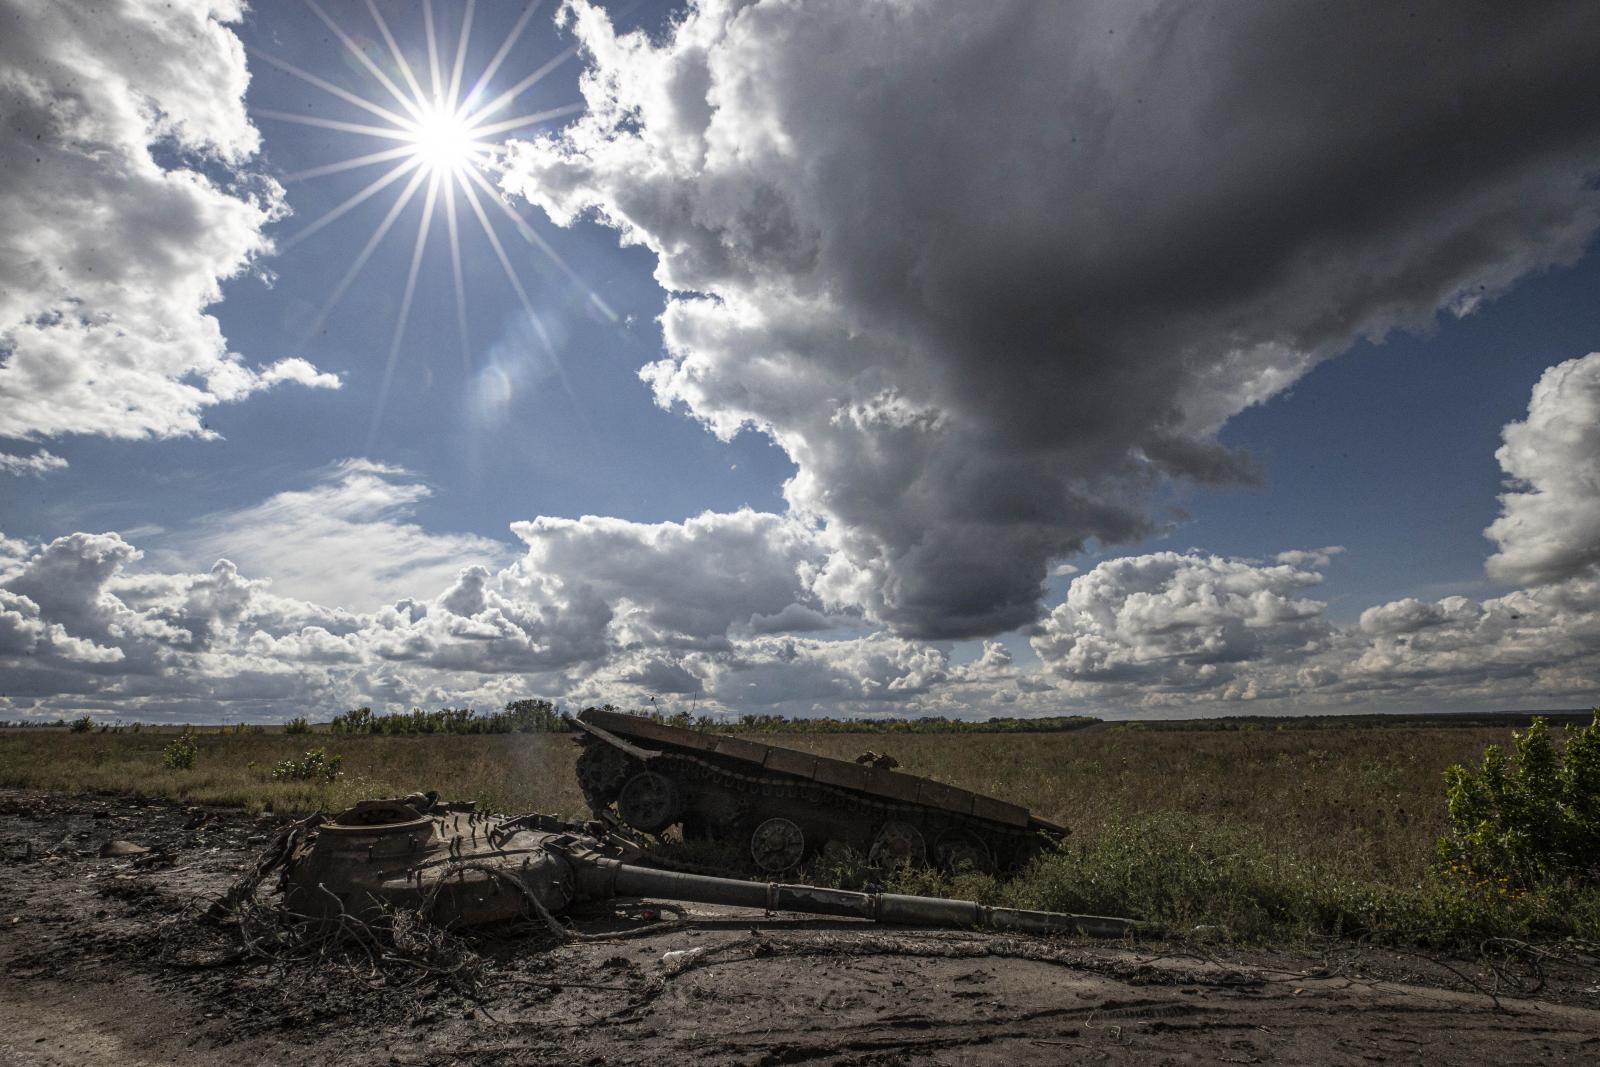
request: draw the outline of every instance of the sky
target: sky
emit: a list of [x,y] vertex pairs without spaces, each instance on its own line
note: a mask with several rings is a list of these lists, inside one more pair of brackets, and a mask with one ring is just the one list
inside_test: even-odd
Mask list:
[[928,0],[468,3],[190,1],[86,6],[0,0],[0,717],[269,721],[359,707],[493,707],[524,697],[723,714],[1163,717],[1592,707],[1600,701],[1600,12],[1589,2],[1538,6],[932,2]]

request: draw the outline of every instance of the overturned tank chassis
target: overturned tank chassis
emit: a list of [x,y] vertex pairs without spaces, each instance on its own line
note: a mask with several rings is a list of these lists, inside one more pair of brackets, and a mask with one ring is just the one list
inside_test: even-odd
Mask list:
[[664,725],[642,717],[590,709],[573,720],[582,750],[577,762],[578,782],[596,819],[620,821],[638,831],[657,835],[677,824],[686,840],[709,840],[745,849],[758,869],[772,875],[792,868],[810,856],[846,845],[879,866],[928,864],[950,871],[1008,872],[1026,863],[1048,840],[1065,836],[1067,829],[1034,816],[1023,807],[881,766],[883,759],[854,763],[730,737]]
[[593,828],[542,815],[507,817],[477,813],[470,804],[439,804],[431,793],[394,800],[366,801],[329,818],[298,828],[281,853],[285,907],[294,914],[334,923],[346,918],[369,923],[390,911],[408,910],[447,927],[470,926],[532,916],[558,927],[555,917],[574,906],[622,898],[644,898],[862,918],[895,924],[1119,937],[1130,933],[1133,923],[1124,919],[986,907],[969,901],[748,881],[654,869],[630,862],[626,845],[588,831]]

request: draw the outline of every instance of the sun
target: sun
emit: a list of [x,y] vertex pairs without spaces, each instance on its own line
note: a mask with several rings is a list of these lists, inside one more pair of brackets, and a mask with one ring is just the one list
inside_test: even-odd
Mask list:
[[505,109],[577,51],[571,45],[497,94],[489,86],[541,2],[530,1],[470,87],[463,81],[476,3],[466,0],[452,58],[443,51],[430,0],[422,4],[426,64],[416,71],[375,2],[368,0],[366,8],[388,51],[387,58],[358,44],[315,0],[306,3],[382,90],[366,97],[253,47],[250,53],[365,114],[342,117],[254,108],[253,115],[371,138],[387,147],[284,176],[287,183],[386,164],[388,168],[360,190],[280,243],[283,252],[388,189],[394,201],[310,325],[306,337],[313,337],[411,202],[421,197],[421,211],[371,430],[376,433],[418,285],[418,276],[438,208],[444,218],[450,255],[463,369],[471,368],[458,206],[468,208],[525,311],[537,324],[532,302],[514,268],[490,214],[495,211],[574,283],[606,314],[616,318],[600,297],[502,197],[486,175],[505,136],[583,110],[578,102],[506,119]]
[[415,156],[433,175],[454,176],[464,168],[477,165],[490,146],[476,138],[476,128],[472,122],[452,109],[435,104],[423,109],[411,133],[410,143]]

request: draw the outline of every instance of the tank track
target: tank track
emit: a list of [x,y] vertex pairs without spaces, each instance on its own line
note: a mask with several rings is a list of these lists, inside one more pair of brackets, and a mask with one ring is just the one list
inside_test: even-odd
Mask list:
[[[987,846],[999,871],[1022,867],[1048,840],[1040,831],[1007,826],[920,805],[881,798],[844,788],[776,773],[750,773],[733,770],[708,759],[669,749],[660,749],[647,767],[672,779],[684,793],[692,795],[718,792],[741,799],[742,816],[705,827],[711,840],[723,840],[760,812],[791,817],[804,824],[816,822],[805,818],[807,810],[825,809],[832,821],[854,823],[862,830],[850,844],[861,848],[886,820],[898,817],[922,829],[931,850],[938,835],[959,829],[975,836]],[[579,760],[579,780],[589,805],[598,817],[610,808],[628,775],[647,769],[645,764],[586,737],[580,740],[584,750]],[[629,770],[620,776],[607,764],[615,760]],[[679,820],[701,814],[686,805]]]

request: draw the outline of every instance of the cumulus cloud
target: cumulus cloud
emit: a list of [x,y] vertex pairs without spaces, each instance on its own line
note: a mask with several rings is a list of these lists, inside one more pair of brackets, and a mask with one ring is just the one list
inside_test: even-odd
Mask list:
[[681,406],[723,437],[750,426],[778,441],[799,467],[785,491],[792,514],[823,523],[833,551],[814,588],[828,609],[855,604],[907,636],[986,635],[1034,621],[1048,566],[1090,542],[1131,541],[1161,524],[1150,491],[1170,476],[1212,484],[1254,478],[1252,463],[1217,446],[1214,432],[1237,411],[1271,397],[1357,339],[1425,325],[1442,309],[1463,315],[1532,269],[1577,257],[1600,220],[1593,168],[1600,137],[1592,74],[1600,60],[1600,10],[1579,2],[1512,10],[1438,3],[1348,11],[1310,2],[1203,8],[1161,3],[967,4],[701,0],[660,39],[617,33],[597,5],[573,0],[563,10],[587,56],[585,117],[559,133],[511,147],[502,184],[563,222],[591,214],[657,255],[668,357],[643,371],[660,404]]
[[1046,668],[1077,696],[1147,705],[1239,700],[1279,701],[1282,709],[1333,705],[1446,708],[1590,703],[1600,693],[1600,353],[1549,367],[1532,390],[1527,419],[1507,424],[1497,456],[1511,487],[1501,496],[1502,514],[1485,532],[1500,548],[1485,564],[1491,578],[1526,583],[1525,587],[1482,601],[1456,595],[1429,602],[1410,596],[1368,607],[1353,627],[1334,627],[1323,620],[1324,603],[1305,596],[1341,548],[1281,552],[1274,566],[1195,553],[1161,553],[1106,561],[1073,581],[1065,600],[1037,630],[1031,641]]
[[64,469],[68,466],[67,460],[44,449],[39,450],[26,456],[0,452],[0,473],[16,476],[30,475],[40,477],[49,472]]
[[[217,519],[187,538],[188,552],[207,542],[222,558],[187,571],[155,570],[117,533],[77,533],[38,545],[0,535],[0,709],[47,716],[99,709],[157,718],[214,717],[219,710],[270,718],[355,705],[494,704],[533,694],[590,702],[812,714],[1043,714],[1223,708],[1271,713],[1320,708],[1399,709],[1572,706],[1600,700],[1600,573],[1587,564],[1600,480],[1579,476],[1553,485],[1563,462],[1583,460],[1595,355],[1553,367],[1535,389],[1528,420],[1509,425],[1499,459],[1518,487],[1504,497],[1505,516],[1532,517],[1502,526],[1501,555],[1526,544],[1548,578],[1494,598],[1399,599],[1367,608],[1353,626],[1334,626],[1316,592],[1339,547],[1280,551],[1271,561],[1231,558],[1191,549],[1108,559],[1071,577],[1064,599],[1028,636],[1041,666],[1020,664],[1002,642],[986,641],[977,657],[957,663],[948,647],[875,630],[863,614],[829,608],[837,548],[829,533],[801,520],[743,509],[653,525],[593,516],[514,523],[522,554],[486,539],[424,532],[409,516],[429,489],[407,470],[356,459],[326,471],[312,486]],[[371,599],[384,590],[404,592],[380,606],[350,610],[335,601]],[[1559,509],[1524,497],[1557,491]]]
[[622,644],[685,646],[723,643],[731,629],[772,629],[774,619],[793,619],[802,628],[817,628],[819,599],[808,589],[824,557],[816,532],[799,522],[746,508],[732,513],[706,513],[681,523],[644,524],[590,516],[577,520],[546,518],[513,524],[512,529],[527,544],[528,552],[505,576],[506,584],[524,598],[542,601],[593,602],[607,606]]
[[196,566],[226,556],[254,574],[271,576],[275,591],[343,609],[369,611],[402,598],[444,587],[466,566],[500,567],[512,559],[510,545],[472,534],[430,533],[414,521],[415,509],[433,493],[431,488],[402,468],[354,458],[331,466],[310,488],[281,492],[258,504],[197,519],[188,531],[170,537],[167,545]]
[[1038,628],[1030,643],[1051,672],[1074,681],[1136,685],[1148,695],[1218,691],[1259,696],[1262,670],[1275,663],[1301,660],[1327,644],[1334,630],[1323,618],[1325,604],[1302,594],[1322,581],[1320,573],[1292,563],[1268,565],[1195,553],[1162,552],[1105,561],[1072,581],[1065,600]]
[[[179,715],[213,700],[248,709],[337,710],[337,702],[493,702],[531,693],[621,701],[680,693],[706,699],[705,708],[840,699],[893,703],[916,697],[944,677],[945,653],[881,635],[864,640],[793,636],[859,621],[825,616],[812,586],[826,554],[814,530],[794,520],[746,510],[654,525],[591,517],[573,520],[542,518],[513,526],[525,547],[520,558],[485,538],[426,533],[408,518],[428,488],[403,469],[354,459],[327,471],[311,486],[202,523],[202,530],[168,538],[159,559],[224,557],[186,572],[151,570],[138,549],[117,534],[76,533],[38,546],[0,539],[0,660],[13,706],[49,710],[117,705],[132,713]],[[364,603],[396,589],[405,593],[384,603]]]
[[1550,367],[1534,387],[1526,420],[1507,425],[1503,432],[1504,445],[1495,453],[1512,487],[1500,497],[1502,514],[1484,533],[1499,545],[1486,564],[1489,577],[1509,583],[1551,582],[1600,571],[1600,352]]
[[220,299],[220,282],[239,274],[270,249],[261,229],[286,210],[277,184],[243,169],[259,144],[243,105],[248,76],[242,45],[226,24],[240,19],[243,4],[230,0],[196,0],[158,5],[84,5],[7,0],[0,7],[0,281],[0,437],[30,439],[80,433],[126,438],[204,435],[203,410],[285,381],[326,389],[340,383],[298,358],[255,369],[229,350],[216,320],[204,310]]

